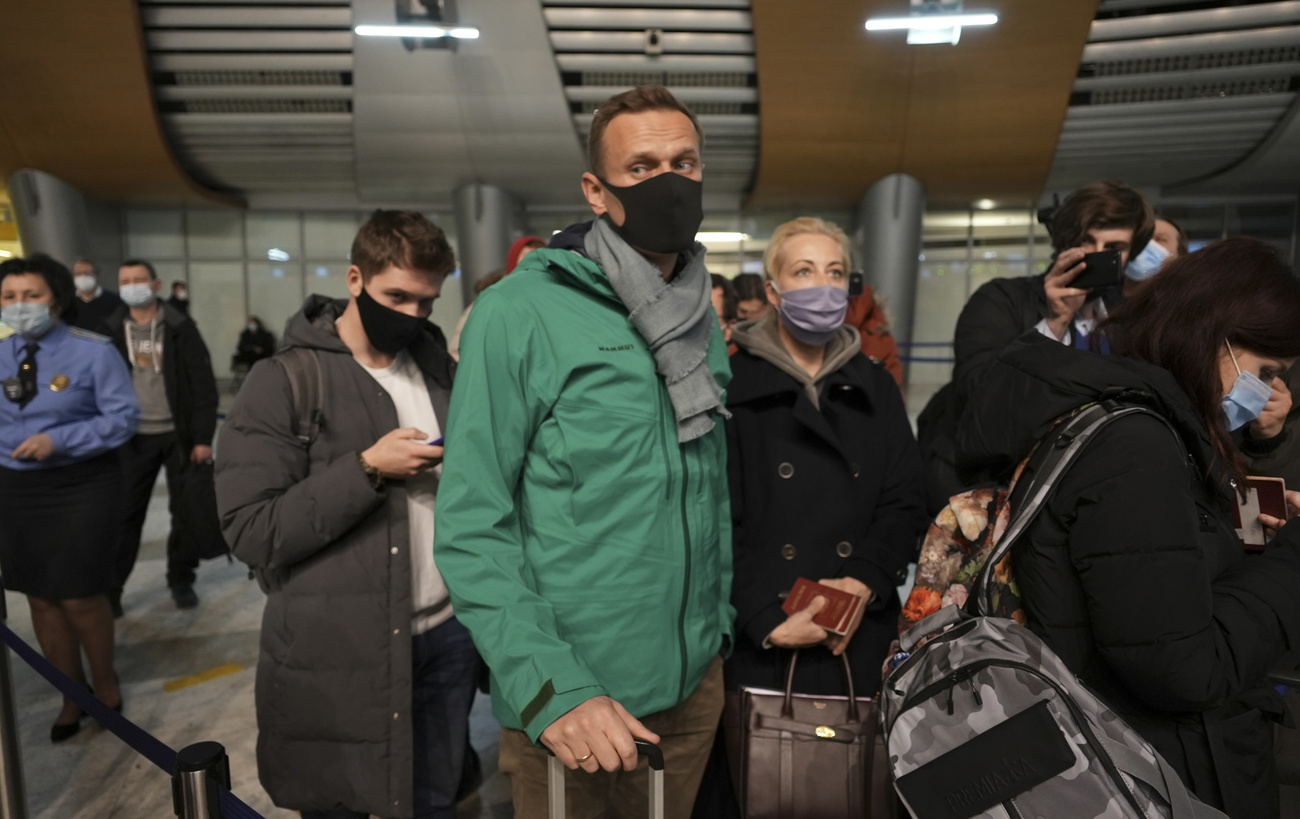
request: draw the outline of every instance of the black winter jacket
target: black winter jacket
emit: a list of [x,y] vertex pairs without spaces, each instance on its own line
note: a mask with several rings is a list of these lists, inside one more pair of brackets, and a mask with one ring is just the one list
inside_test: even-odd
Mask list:
[[1213,460],[1210,438],[1187,397],[1168,371],[1142,362],[1074,350],[1032,333],[1010,346],[986,372],[961,421],[957,444],[962,468],[985,468],[1004,476],[1050,428],[1053,419],[1115,387],[1138,392],[1179,431],[1177,439],[1160,420],[1141,415],[1115,421],[1090,444],[1059,483],[1047,507],[1013,549],[1012,563],[1030,626],[1092,688],[1160,751],[1201,799],[1243,819],[1278,816],[1276,779],[1273,775],[1271,717],[1282,712],[1279,697],[1265,682],[1265,674],[1284,653],[1300,646],[1300,522],[1289,523],[1262,555],[1245,557],[1231,519],[1231,490]]
[[[218,405],[218,392],[208,350],[193,320],[161,301],[158,305],[163,312],[164,338],[162,360],[164,386],[179,444],[185,453],[195,446],[211,446],[215,434]],[[125,324],[130,309],[123,305],[105,322],[100,331],[109,334],[120,353],[130,366],[125,333]]]
[[[904,580],[927,522],[921,462],[898,386],[888,371],[858,353],[824,380],[817,410],[800,383],[778,367],[741,349],[732,356],[727,406],[733,417],[727,422],[734,542],[733,603],[737,610],[737,646],[726,667],[727,687],[783,688],[788,651],[761,648],[765,637],[786,618],[780,604],[799,576],[814,579],[850,576],[866,583],[876,594],[848,651],[859,695],[868,696],[878,689],[883,658],[896,633],[900,605],[895,587]],[[823,647],[803,650],[797,668],[795,689],[804,694],[844,694],[843,665]]]
[[[223,426],[215,481],[223,531],[236,556],[269,579],[256,682],[258,776],[276,805],[297,810],[325,810],[341,805],[354,811],[386,817],[412,816],[413,766],[411,655],[412,579],[406,492],[402,481],[388,481],[376,492],[359,464],[358,454],[399,425],[396,407],[388,394],[355,360],[333,326],[347,303],[313,295],[287,325],[283,346],[315,349],[323,374],[322,422],[318,438],[307,448],[298,441],[294,428],[296,414],[290,384],[282,366],[273,360],[259,361],[252,369]],[[431,323],[409,350],[425,377],[435,415],[445,429],[454,366],[440,331]]]

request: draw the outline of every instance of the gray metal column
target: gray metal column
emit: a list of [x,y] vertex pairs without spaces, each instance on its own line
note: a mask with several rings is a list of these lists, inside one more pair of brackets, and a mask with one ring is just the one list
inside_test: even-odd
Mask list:
[[458,257],[462,274],[462,290],[465,304],[469,305],[474,297],[474,284],[488,274],[504,268],[511,242],[512,228],[519,204],[511,193],[491,185],[472,183],[458,188],[453,195],[458,243]]
[[[866,281],[885,302],[893,319],[892,333],[901,346],[911,342],[925,201],[924,187],[918,180],[908,175],[899,173],[888,176],[875,183],[864,195],[859,206],[852,236],[855,252],[864,272]],[[899,354],[907,356],[907,347],[902,347]]]
[[24,254],[44,253],[70,267],[79,256],[92,256],[93,245],[87,212],[87,199],[79,190],[50,174],[34,169],[22,169],[11,174],[8,180],[8,187]]

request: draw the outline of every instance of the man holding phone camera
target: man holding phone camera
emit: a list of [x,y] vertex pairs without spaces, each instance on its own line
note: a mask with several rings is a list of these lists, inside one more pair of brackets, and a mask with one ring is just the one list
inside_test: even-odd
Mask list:
[[1072,193],[1051,216],[1049,228],[1054,250],[1053,264],[1040,276],[1007,277],[990,280],[972,295],[959,316],[954,336],[954,369],[951,383],[935,394],[918,420],[918,436],[926,462],[931,504],[937,512],[950,496],[966,488],[956,472],[955,437],[958,420],[970,394],[978,389],[983,371],[1009,343],[1032,329],[1063,343],[1086,348],[1091,329],[1105,316],[1105,302],[1116,303],[1122,296],[1122,276],[1131,254],[1141,251],[1152,237],[1156,220],[1151,205],[1139,191],[1119,181],[1104,181],[1091,184]]
[[223,531],[236,556],[254,570],[267,596],[256,685],[259,778],[277,806],[301,811],[304,819],[347,819],[354,816],[453,818],[467,755],[468,715],[478,677],[479,659],[468,632],[456,618],[432,552],[443,443],[454,367],[441,331],[427,320],[456,259],[442,230],[415,211],[379,211],[362,226],[353,243],[346,277],[347,301],[313,294],[287,325],[281,352],[253,366],[221,432],[216,481]]

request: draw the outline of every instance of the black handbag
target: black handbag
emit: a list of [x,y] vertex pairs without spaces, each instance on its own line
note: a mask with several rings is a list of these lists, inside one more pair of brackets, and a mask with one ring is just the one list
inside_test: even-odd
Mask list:
[[892,819],[898,815],[898,802],[889,778],[888,760],[877,716],[877,703],[871,698],[857,698],[848,657],[842,654],[848,696],[817,696],[792,693],[798,651],[793,652],[789,663],[784,692],[747,688],[740,692],[740,747],[730,751],[739,764],[738,786],[742,815],[749,819]]
[[213,463],[209,461],[204,463],[188,463],[181,477],[179,513],[181,544],[188,554],[199,560],[207,560],[230,556],[230,549],[222,534],[216,501]]

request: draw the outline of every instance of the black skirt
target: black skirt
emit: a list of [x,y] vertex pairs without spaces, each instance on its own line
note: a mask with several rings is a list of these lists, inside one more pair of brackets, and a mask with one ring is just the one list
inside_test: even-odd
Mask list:
[[84,598],[107,592],[112,586],[121,512],[122,472],[118,453],[113,451],[83,462],[49,469],[16,470],[0,467],[0,573],[7,589],[51,600]]

